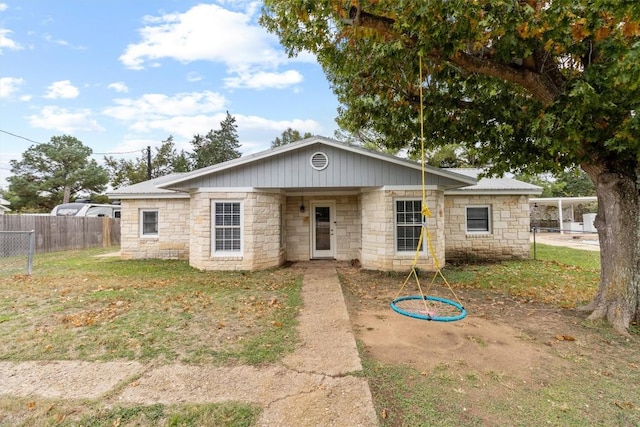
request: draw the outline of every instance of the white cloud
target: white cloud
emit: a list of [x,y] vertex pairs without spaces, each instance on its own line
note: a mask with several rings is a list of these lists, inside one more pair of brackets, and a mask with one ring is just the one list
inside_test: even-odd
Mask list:
[[53,99],[57,99],[62,98],[69,99],[76,98],[79,94],[79,89],[71,84],[72,83],[68,80],[54,82],[50,85],[47,92],[44,96],[44,98]]
[[8,77],[2,77],[0,80],[0,98],[10,98],[20,90],[20,86],[24,84],[24,79],[20,78]]
[[212,115],[177,116],[138,121],[130,126],[131,131],[142,133],[150,133],[156,131],[161,131],[179,138],[190,140],[194,134],[207,132],[213,128],[218,128],[220,122],[225,118],[226,114],[219,113]]
[[128,88],[125,83],[121,82],[116,82],[109,84],[107,87],[114,90],[119,93],[126,93],[128,92]]
[[241,88],[256,89],[275,88],[280,89],[303,82],[303,76],[297,71],[293,70],[289,70],[281,73],[261,71],[253,74],[249,73],[239,73],[238,77],[225,78],[225,87],[232,88]]
[[323,130],[322,125],[314,120],[293,119],[291,120],[271,120],[256,116],[249,116],[235,115],[239,130],[241,128],[249,130],[265,130],[278,132],[273,136],[277,136],[288,128],[296,129],[302,133],[308,132],[314,134],[320,134]]
[[202,92],[179,93],[171,97],[163,94],[146,94],[137,99],[127,98],[123,98],[114,100],[115,106],[104,109],[103,114],[122,121],[143,121],[154,119],[186,115],[194,115],[221,111],[227,102],[226,98],[220,94],[208,91]]
[[202,76],[195,72],[189,72],[186,77],[186,80],[189,82],[197,82],[202,80]]
[[[323,128],[317,121],[296,119],[290,120],[271,120],[256,116],[247,116],[236,114],[231,114],[235,117],[238,128],[239,140],[242,145],[241,151],[246,153],[264,150],[269,147],[271,141],[289,127],[296,129],[303,133],[322,134]],[[137,121],[129,127],[131,131],[140,134],[159,133],[163,135],[173,135],[176,139],[176,147],[190,149],[188,142],[192,139],[194,134],[205,134],[212,129],[218,129],[220,122],[226,118],[226,112],[220,112],[212,115],[204,115],[184,116],[184,115]]]
[[55,39],[49,34],[44,34],[43,36],[44,40],[50,43],[57,44],[64,46],[69,46],[69,44],[66,40],[60,39]]
[[239,139],[242,145],[241,150],[244,155],[253,153],[265,150],[269,148],[271,143],[277,136],[281,136],[282,132],[288,128],[296,129],[302,133],[308,132],[315,135],[323,135],[326,131],[322,125],[314,120],[293,119],[291,120],[271,120],[256,116],[249,116],[235,115],[238,126]]
[[[282,73],[275,72],[279,66],[292,62],[280,46],[276,37],[270,34],[255,22],[255,15],[259,9],[259,1],[226,1],[227,7],[242,8],[243,11],[229,10],[215,4],[200,4],[182,13],[169,13],[158,16],[145,16],[144,21],[145,26],[139,30],[141,41],[129,45],[119,59],[127,68],[140,69],[159,66],[161,59],[167,58],[186,63],[197,61],[209,61],[222,63],[226,66],[229,73],[240,75],[229,79],[228,86],[253,88],[264,87],[285,87],[290,81],[299,82],[301,78],[299,74],[295,76],[293,71]],[[304,55],[294,61],[315,62],[314,56]],[[258,86],[262,82],[268,86]]]
[[3,49],[18,50],[22,50],[23,48],[22,46],[10,38],[13,31],[6,29],[0,29],[0,53],[2,55]]
[[276,39],[268,34],[263,28],[250,22],[251,17],[245,14],[228,10],[214,4],[200,4],[183,13],[171,13],[156,17],[145,16],[146,26],[139,30],[142,40],[138,43],[128,45],[120,59],[127,68],[142,69],[148,61],[155,61],[162,58],[169,58],[186,63],[199,60],[205,60],[225,63],[228,67],[233,68],[250,64],[267,64],[276,65],[287,60],[286,56],[278,46]]
[[71,110],[55,106],[44,106],[39,113],[27,117],[31,126],[70,134],[82,131],[104,131],[103,127],[99,125],[97,121],[91,117],[93,113],[88,109],[83,109]]
[[8,5],[5,3],[0,3],[0,12],[3,12],[7,10],[8,9]]
[[81,50],[86,50],[86,48],[82,46],[76,46],[72,45],[67,41],[63,39],[55,39],[49,34],[45,34],[44,33],[43,38],[46,42],[72,48],[72,49]]

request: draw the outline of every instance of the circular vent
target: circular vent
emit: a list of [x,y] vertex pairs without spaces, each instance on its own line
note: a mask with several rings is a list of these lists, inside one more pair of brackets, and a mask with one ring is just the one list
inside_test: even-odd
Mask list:
[[328,158],[326,154],[322,152],[316,152],[311,156],[310,161],[311,166],[316,170],[321,170],[325,169],[328,165]]

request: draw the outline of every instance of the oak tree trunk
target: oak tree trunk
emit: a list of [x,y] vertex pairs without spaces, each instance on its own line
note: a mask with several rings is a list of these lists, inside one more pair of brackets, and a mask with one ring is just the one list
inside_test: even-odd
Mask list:
[[593,311],[588,318],[592,320],[606,319],[616,331],[622,334],[628,334],[628,329],[631,323],[640,321],[640,165],[635,161],[631,166],[620,170],[612,171],[601,165],[582,165],[583,170],[589,175],[596,187],[598,206],[598,211],[595,222],[600,244],[601,269],[600,284],[596,296],[587,308]]

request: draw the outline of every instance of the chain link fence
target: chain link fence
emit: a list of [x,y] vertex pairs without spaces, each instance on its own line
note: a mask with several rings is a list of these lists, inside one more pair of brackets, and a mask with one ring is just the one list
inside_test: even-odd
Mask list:
[[35,231],[0,231],[0,274],[5,275],[25,274],[30,275],[32,271],[35,246]]

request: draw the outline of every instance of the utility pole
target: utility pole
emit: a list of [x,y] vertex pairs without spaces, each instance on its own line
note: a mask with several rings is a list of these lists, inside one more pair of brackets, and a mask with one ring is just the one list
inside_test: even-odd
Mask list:
[[152,178],[151,158],[151,150],[150,146],[147,146],[147,172],[148,180],[151,180]]

